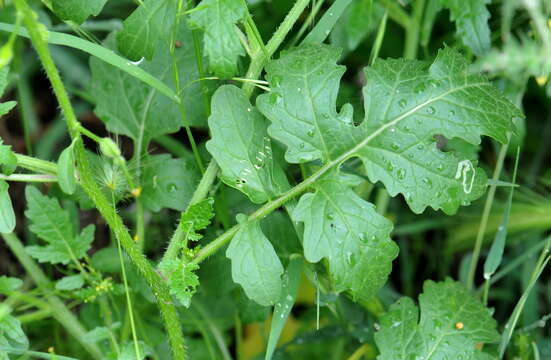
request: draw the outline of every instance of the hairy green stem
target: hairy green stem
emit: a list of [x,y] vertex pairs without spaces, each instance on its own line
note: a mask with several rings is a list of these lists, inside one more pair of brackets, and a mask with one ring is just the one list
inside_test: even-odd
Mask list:
[[15,153],[17,161],[17,166],[30,170],[35,172],[48,174],[53,175],[57,175],[57,166],[55,163],[48,161],[21,154]]
[[481,219],[479,228],[475,242],[467,279],[467,287],[469,290],[473,288],[475,275],[482,245],[487,225],[494,199],[497,187],[496,183],[500,176],[503,165],[507,152],[508,146],[508,142],[503,145],[502,144],[492,178],[493,181],[488,192]]
[[50,281],[34,260],[27,254],[23,245],[18,237],[12,233],[4,233],[0,234],[8,246],[25,270],[35,283],[45,294],[52,316],[66,329],[68,334],[74,337],[89,354],[95,359],[103,359],[103,356],[96,344],[85,341],[83,337],[86,333],[86,329],[81,324],[75,316],[58,297],[52,294],[50,290]]
[[0,174],[0,180],[10,181],[17,182],[28,182],[43,183],[56,182],[58,181],[57,176],[53,175],[45,174],[14,174],[8,175]]
[[[266,46],[266,53],[262,52],[259,52],[256,57],[252,59],[246,75],[246,79],[257,79],[259,76],[266,63],[282,43],[286,36],[311,0],[297,0],[296,2],[284,19]],[[245,82],[243,85],[243,89],[246,95],[249,97],[254,89],[254,84]]]
[[41,25],[37,22],[34,14],[25,0],[14,0],[17,9],[23,13],[25,25],[51,84],[62,111],[67,121],[68,129],[72,139],[77,139],[75,146],[75,154],[77,166],[81,179],[81,185],[106,221],[128,254],[131,260],[142,274],[151,288],[157,300],[168,335],[174,358],[180,360],[186,359],[186,354],[182,330],[177,311],[170,295],[168,287],[143,254],[134,243],[122,220],[95,182],[94,177],[89,167],[88,160],[82,141],[80,141],[79,124],[59,74],[48,49],[47,42],[44,38],[44,31],[40,30]]

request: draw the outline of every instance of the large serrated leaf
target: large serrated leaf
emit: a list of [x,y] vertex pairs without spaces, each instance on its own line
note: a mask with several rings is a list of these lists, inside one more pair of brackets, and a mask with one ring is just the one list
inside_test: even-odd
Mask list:
[[[273,305],[279,300],[281,289],[281,276],[284,270],[282,265],[272,245],[262,232],[259,221],[243,223],[238,232],[233,238],[226,252],[226,256],[231,259],[232,277],[235,282],[241,285],[249,298],[264,306]],[[246,221],[243,218],[238,220]]]
[[25,215],[31,222],[29,229],[48,244],[47,246],[27,246],[26,251],[40,262],[48,262],[54,264],[60,263],[67,264],[72,261],[76,262],[84,256],[89,249],[94,238],[95,225],[89,225],[83,229],[80,235],[74,234],[73,225],[70,220],[69,213],[61,208],[57,200],[41,194],[39,190],[32,186],[26,186],[26,192],[27,208]]
[[190,22],[204,30],[204,49],[209,61],[209,69],[221,78],[229,78],[233,76],[237,73],[237,62],[239,57],[245,54],[234,25],[245,16],[246,9],[242,0],[202,0],[197,6],[197,10],[190,14]]
[[379,360],[434,359],[483,359],[486,354],[480,351],[480,343],[499,341],[499,335],[496,329],[496,321],[492,318],[490,310],[484,306],[460,284],[448,279],[444,282],[436,283],[432,281],[426,281],[424,285],[424,292],[419,298],[420,310],[414,303],[412,299],[405,297],[390,307],[389,311],[381,318],[380,329],[375,335],[375,341],[380,351]]
[[[90,61],[92,76],[92,89],[96,102],[95,112],[106,124],[109,131],[131,137],[135,141],[143,146],[151,139],[162,134],[176,132],[183,124],[180,106],[172,100],[135,78],[111,65],[105,63],[93,57]],[[190,125],[197,126],[204,124],[206,116],[204,107],[201,100],[202,95],[200,83],[194,82],[199,77],[190,29],[182,22],[178,36],[183,46],[175,49],[175,54],[180,70],[180,83],[182,87],[182,98],[184,102],[186,111],[186,120]],[[171,87],[175,88],[171,56],[168,51],[160,51],[151,61],[143,61],[139,66]],[[104,45],[112,48],[114,44],[114,36],[110,35]]]
[[506,142],[508,131],[514,131],[512,119],[523,115],[483,77],[468,72],[466,63],[459,54],[448,48],[440,51],[433,64],[412,60],[378,60],[373,67],[366,69],[367,84],[363,91],[367,118],[357,127],[352,122],[352,107],[346,104],[338,114],[334,106],[339,83],[344,68],[335,64],[340,51],[324,45],[306,45],[283,53],[281,58],[269,64],[267,70],[272,92],[258,97],[257,106],[272,122],[267,132],[287,146],[286,160],[297,163],[320,159],[326,164],[335,165],[352,156],[359,156],[366,166],[371,182],[382,181],[393,196],[401,192],[414,212],[420,213],[428,206],[443,210],[449,214],[454,213],[460,205],[466,205],[481,195],[485,187],[486,175],[476,164],[457,153],[440,151],[436,144],[435,135],[460,138],[471,144],[478,144],[482,135],[490,136],[501,142]]
[[52,10],[57,16],[63,20],[71,20],[78,24],[82,23],[90,16],[95,16],[99,14],[108,0],[88,0],[84,1],[78,0],[56,0],[52,2]]
[[327,259],[331,276],[334,281],[336,291],[350,291],[353,297],[359,300],[365,300],[372,296],[386,281],[392,267],[392,261],[398,254],[398,247],[390,239],[392,223],[376,212],[373,205],[360,198],[351,190],[350,185],[356,183],[356,179],[346,176],[332,173],[315,184],[316,192],[303,195],[293,213],[294,220],[304,222],[305,226],[303,243],[305,258],[311,262],[319,262],[323,257]]
[[207,142],[207,148],[222,169],[222,178],[225,183],[243,192],[255,203],[262,203],[279,195],[290,187],[282,169],[273,159],[271,142],[266,131],[268,125],[265,119],[250,103],[242,90],[232,85],[225,85],[217,89],[212,99],[212,114],[208,120],[212,139]]
[[450,10],[451,20],[455,22],[457,34],[464,44],[470,48],[477,55],[482,55],[490,49],[491,45],[491,34],[488,22],[490,14],[486,7],[491,1],[489,0],[440,0],[442,5]]
[[151,61],[156,51],[168,53],[169,43],[173,26],[175,22],[177,14],[177,0],[146,0],[123,22],[123,30],[117,36],[117,46],[121,53],[130,59],[136,61],[144,57]]

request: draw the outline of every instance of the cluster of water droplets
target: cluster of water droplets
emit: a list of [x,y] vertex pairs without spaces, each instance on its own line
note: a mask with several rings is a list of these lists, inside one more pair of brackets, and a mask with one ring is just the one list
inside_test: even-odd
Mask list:
[[260,170],[264,167],[267,162],[271,161],[273,155],[272,154],[271,139],[267,136],[263,136],[263,143],[261,149],[255,154],[253,159],[239,161],[244,165],[240,171],[240,176],[236,181],[236,187],[240,189],[248,183],[250,178],[253,173]]

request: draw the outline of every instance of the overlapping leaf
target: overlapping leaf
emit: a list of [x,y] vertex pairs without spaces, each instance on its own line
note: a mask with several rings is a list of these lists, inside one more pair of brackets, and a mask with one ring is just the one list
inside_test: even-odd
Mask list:
[[82,23],[90,16],[95,16],[99,14],[108,0],[89,0],[85,1],[75,0],[56,0],[52,2],[52,10],[57,16],[63,20],[71,20],[78,24]]
[[[2,95],[8,83],[8,78],[7,80],[9,70],[7,66],[0,69],[0,96]],[[8,102],[0,103],[0,116],[2,116],[6,114],[14,107],[15,107],[16,103],[15,101],[6,101]]]
[[482,194],[486,179],[484,172],[459,153],[443,152],[438,149],[434,136],[443,135],[449,138],[458,137],[472,144],[479,144],[481,135],[490,136],[501,142],[505,142],[507,132],[513,130],[511,118],[523,115],[483,77],[467,73],[465,62],[457,52],[447,48],[441,51],[432,65],[414,60],[378,60],[373,67],[366,69],[367,84],[363,91],[366,110],[366,120],[358,126],[352,125],[352,108],[346,104],[339,114],[334,107],[339,81],[344,68],[335,64],[340,51],[323,45],[308,45],[285,52],[280,59],[268,65],[267,70],[272,92],[258,97],[257,106],[272,122],[267,132],[287,146],[286,160],[297,163],[318,159],[325,163],[331,162],[337,163],[351,156],[359,156],[365,164],[371,182],[382,181],[392,196],[401,192],[414,212],[421,212],[428,206],[453,214],[460,205],[465,205]]
[[[8,348],[23,351],[27,349],[29,345],[28,340],[21,327],[20,321],[10,314],[12,310],[7,303],[0,303],[0,348]],[[17,289],[22,285],[22,281],[19,279],[2,276],[0,279],[0,294],[6,294]],[[4,351],[0,351],[0,360],[9,360],[8,354]]]
[[243,91],[232,85],[228,85],[218,88],[212,99],[212,114],[209,118],[209,123],[212,139],[207,142],[207,148],[217,161],[222,170],[222,178],[225,183],[245,193],[254,203],[262,203],[284,192],[289,186],[283,170],[273,159],[271,142],[266,131],[268,125],[265,119],[249,102]]
[[139,60],[143,57],[149,60],[153,59],[158,47],[161,47],[158,52],[168,52],[170,37],[177,14],[177,0],[144,0],[142,4],[123,22],[123,29],[117,36],[117,41],[118,49],[128,58],[135,61]]
[[245,3],[240,0],[202,0],[197,6],[196,10],[190,16],[190,22],[204,30],[204,50],[208,57],[210,70],[221,78],[229,78],[233,76],[237,73],[237,62],[239,57],[245,54],[234,25],[243,18],[246,12]]
[[381,319],[381,330],[375,334],[375,341],[380,351],[379,360],[432,359],[479,359],[494,358],[479,350],[482,343],[499,341],[499,335],[496,329],[496,323],[488,309],[460,284],[448,279],[444,282],[437,283],[430,281],[424,283],[424,292],[419,298],[420,310],[414,303],[412,299],[405,297],[396,302]]
[[491,34],[488,22],[490,14],[486,6],[491,0],[441,0],[441,4],[450,10],[451,20],[455,22],[457,34],[464,44],[470,48],[477,55],[481,55],[490,49],[491,45]]
[[43,246],[35,245],[26,247],[27,252],[40,262],[48,262],[54,264],[60,263],[67,264],[72,261],[75,262],[82,258],[90,248],[94,235],[95,228],[93,224],[84,228],[80,234],[74,234],[73,226],[70,220],[68,212],[61,208],[57,200],[41,194],[39,190],[32,186],[27,186],[26,190],[27,210],[24,215],[31,221],[29,229],[49,245]]
[[245,219],[238,217],[243,223],[239,231],[233,238],[226,252],[226,256],[231,259],[232,275],[234,282],[239,283],[243,288],[248,297],[260,304],[266,306],[275,304],[279,299],[281,291],[281,276],[284,270],[282,265],[273,247],[268,239],[263,234],[258,221],[254,222],[245,222]]
[[169,208],[182,211],[185,209],[200,178],[200,174],[194,162],[191,158],[187,158],[174,159],[168,154],[150,156],[146,161],[142,174],[142,184],[143,190],[140,196],[147,208],[153,211],[157,212],[164,208]]
[[15,215],[9,194],[8,190],[9,186],[7,182],[3,180],[0,180],[0,232],[4,233],[8,233],[13,231],[16,224],[16,220]]
[[[176,132],[183,124],[179,106],[172,100],[124,72],[93,57],[90,62],[92,77],[92,92],[95,96],[96,104],[95,112],[106,124],[109,131],[129,136],[143,148],[150,139],[163,134]],[[205,122],[205,110],[201,100],[202,93],[200,83],[191,83],[198,78],[198,73],[195,55],[190,31],[182,21],[178,38],[183,45],[176,49],[176,57],[180,70],[180,81],[186,112],[186,119],[190,125],[199,126]],[[139,65],[150,73],[174,88],[174,78],[171,57],[169,51],[159,51],[152,61],[144,61]],[[104,44],[108,47],[113,47],[114,39],[112,34]]]
[[326,257],[331,275],[334,280],[336,292],[348,291],[359,300],[364,300],[373,295],[386,281],[392,267],[392,261],[398,254],[398,247],[389,239],[393,224],[387,219],[376,212],[373,205],[362,199],[353,192],[349,185],[358,184],[357,179],[335,173],[331,173],[315,184],[316,192],[303,195],[293,213],[294,220],[304,222],[305,226],[303,243],[305,258],[314,263]]

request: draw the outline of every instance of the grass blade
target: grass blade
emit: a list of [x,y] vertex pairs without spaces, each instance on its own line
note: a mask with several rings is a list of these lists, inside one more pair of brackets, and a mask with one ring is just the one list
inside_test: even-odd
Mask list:
[[270,360],[272,357],[284,326],[296,299],[301,272],[302,266],[302,259],[298,257],[295,257],[291,259],[283,278],[282,290],[280,299],[275,305],[268,342],[265,358],[265,360]]
[[322,43],[327,37],[331,31],[333,27],[342,15],[352,0],[336,0],[324,14],[313,29],[306,37],[302,42],[302,44],[309,43]]
[[[114,52],[102,46],[80,38],[78,37],[62,33],[48,31],[48,43],[56,45],[66,46],[81,50],[97,58],[118,68],[136,78],[151,86],[178,104],[180,100],[173,90],[164,83],[147,72],[132,62],[118,55]],[[15,30],[15,26],[7,23],[0,23],[0,31],[11,32]],[[17,35],[29,38],[28,32],[24,29],[19,29]]]

